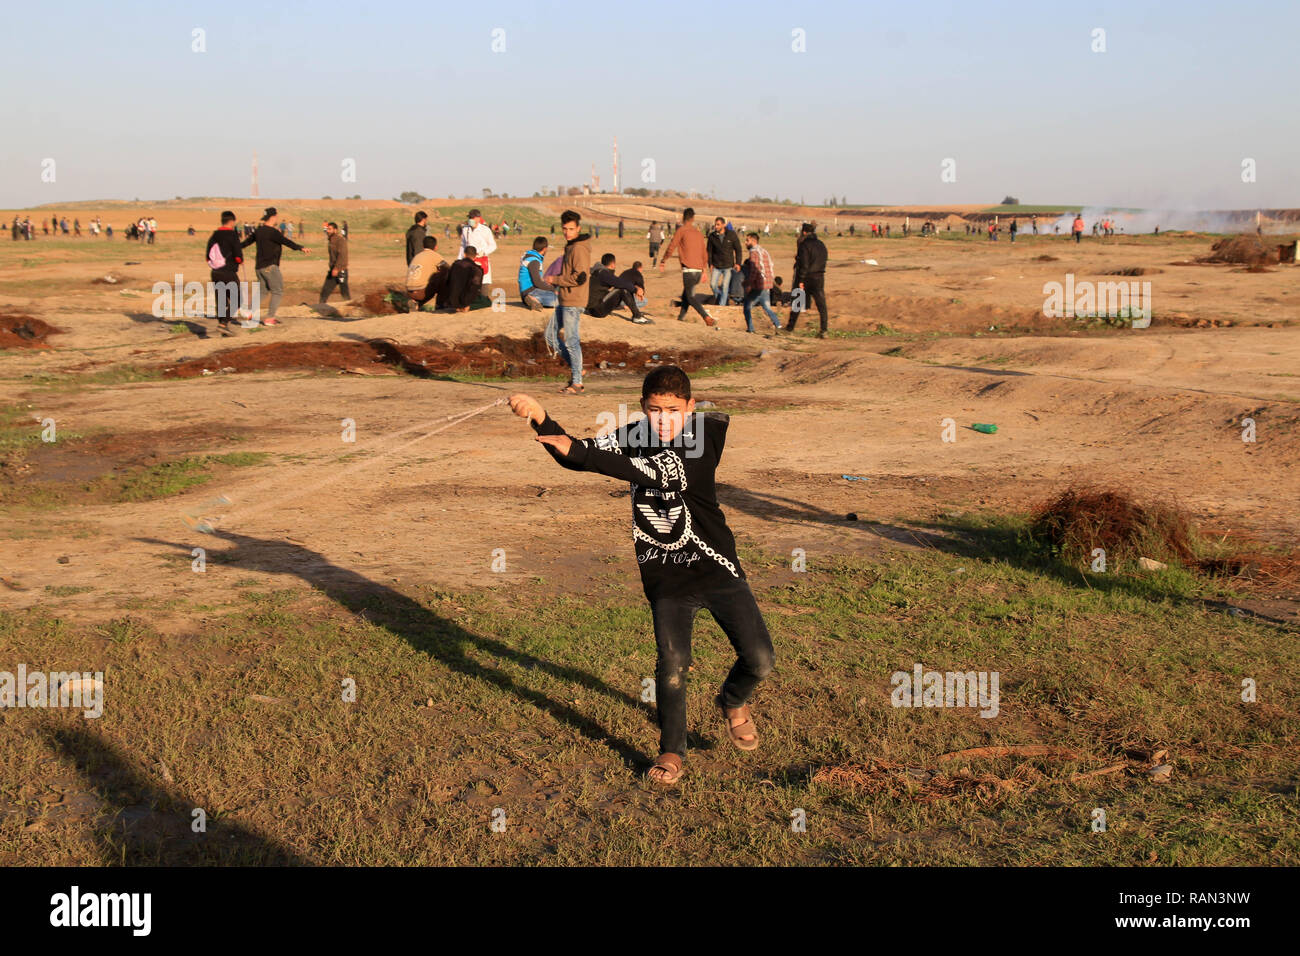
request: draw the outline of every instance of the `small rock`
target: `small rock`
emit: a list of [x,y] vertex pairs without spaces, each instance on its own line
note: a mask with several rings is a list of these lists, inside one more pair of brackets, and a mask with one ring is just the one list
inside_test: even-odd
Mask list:
[[429,697],[426,701],[425,706],[428,708],[433,708],[434,704],[433,698]]
[[1170,781],[1172,774],[1173,766],[1169,764],[1160,764],[1150,768],[1147,773],[1152,782],[1162,783]]
[[66,555],[57,558],[57,563],[66,565],[70,563],[70,557]]
[[1153,571],[1164,570],[1168,568],[1167,564],[1145,557],[1140,557],[1138,561],[1139,567],[1144,570]]
[[847,521],[854,521],[854,522],[858,520],[858,513],[851,512],[845,515]]

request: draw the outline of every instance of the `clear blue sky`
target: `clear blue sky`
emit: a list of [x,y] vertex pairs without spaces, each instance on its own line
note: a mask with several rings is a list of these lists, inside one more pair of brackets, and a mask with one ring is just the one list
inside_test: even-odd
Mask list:
[[[1296,122],[1300,4],[1290,0],[1259,3],[857,2],[350,2],[50,2],[6,3],[0,119],[0,207],[85,199],[248,194],[250,154],[259,153],[262,196],[390,198],[408,188],[433,196],[478,194],[483,187],[527,195],[544,185],[581,185],[595,160],[604,185],[610,184],[611,141],[619,137],[626,185],[638,185],[642,158],[654,158],[659,188],[702,189],[731,199],[771,194],[817,202],[834,193],[856,203],[996,203],[1009,192],[1024,201],[1182,208],[1300,206],[1300,122]],[[1242,159],[1257,161],[1257,183],[1241,183]],[[956,183],[939,179],[943,159],[956,160]],[[1105,29],[1106,53],[1091,52],[1093,28]],[[206,53],[191,52],[195,27],[206,29]],[[355,159],[357,182],[340,180],[341,162]],[[41,182],[41,162],[55,159],[55,183]],[[806,53],[791,51],[794,29],[806,30]],[[505,52],[491,52],[493,29],[505,30]]]

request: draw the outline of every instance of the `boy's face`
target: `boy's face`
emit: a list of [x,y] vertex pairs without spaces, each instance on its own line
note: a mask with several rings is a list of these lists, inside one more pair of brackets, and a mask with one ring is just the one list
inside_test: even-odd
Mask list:
[[579,233],[580,224],[577,222],[567,222],[562,225],[562,232],[566,240],[572,240],[576,238]]
[[693,413],[695,406],[695,399],[684,399],[676,395],[660,394],[653,394],[641,402],[642,409],[650,421],[650,427],[656,431],[660,442],[665,443],[671,442],[681,432],[687,416]]

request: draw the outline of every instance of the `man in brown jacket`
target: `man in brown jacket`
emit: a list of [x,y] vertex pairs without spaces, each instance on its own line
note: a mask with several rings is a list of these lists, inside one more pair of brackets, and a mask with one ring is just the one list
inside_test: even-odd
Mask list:
[[678,321],[684,321],[688,309],[693,308],[700,314],[707,326],[716,327],[716,323],[709,313],[704,310],[696,300],[694,291],[708,266],[707,240],[693,225],[695,213],[693,207],[684,209],[682,225],[674,233],[659,263],[660,272],[664,271],[667,259],[676,253],[681,264],[683,285]]
[[320,304],[324,305],[336,287],[340,289],[344,301],[350,301],[347,272],[348,264],[347,238],[340,234],[338,223],[328,222],[325,229],[328,240],[329,258],[329,271],[321,289]]
[[[547,341],[558,341],[560,355],[570,364],[571,376],[570,383],[559,391],[566,394],[580,394],[585,390],[582,381],[582,357],[580,339],[580,318],[587,303],[592,253],[589,234],[579,234],[581,217],[576,211],[568,210],[561,215],[561,228],[566,241],[560,272],[549,280],[558,294],[558,302],[546,336]],[[563,329],[563,339],[556,334]]]

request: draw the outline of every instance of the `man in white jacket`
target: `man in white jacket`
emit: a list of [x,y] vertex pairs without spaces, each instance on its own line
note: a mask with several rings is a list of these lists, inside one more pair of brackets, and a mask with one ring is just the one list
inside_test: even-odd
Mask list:
[[464,258],[466,246],[472,246],[476,252],[475,260],[483,271],[483,281],[485,285],[491,282],[490,261],[489,256],[497,247],[491,228],[485,224],[478,209],[473,209],[468,213],[467,222],[460,229],[460,248],[457,259]]

